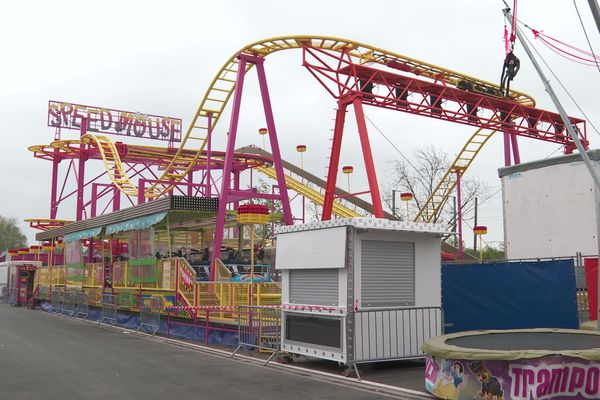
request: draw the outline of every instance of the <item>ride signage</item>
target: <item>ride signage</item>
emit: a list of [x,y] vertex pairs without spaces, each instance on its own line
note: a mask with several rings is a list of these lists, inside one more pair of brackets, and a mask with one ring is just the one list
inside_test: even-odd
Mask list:
[[177,142],[181,142],[182,124],[181,119],[164,116],[160,116],[99,107],[94,107],[65,102],[54,101],[50,100],[48,107],[48,126],[54,127],[80,130],[84,119],[88,120],[86,132],[108,134]]

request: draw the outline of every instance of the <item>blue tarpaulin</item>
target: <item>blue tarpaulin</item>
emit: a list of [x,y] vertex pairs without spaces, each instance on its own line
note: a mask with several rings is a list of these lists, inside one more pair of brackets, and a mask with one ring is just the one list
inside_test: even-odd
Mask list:
[[[175,338],[181,338],[205,343],[205,330],[204,325],[193,326],[181,325],[171,320],[169,336]],[[239,342],[237,332],[210,330],[210,328],[208,333],[209,337],[208,343],[223,346],[236,348]],[[117,314],[116,326],[131,329],[136,329],[140,326],[139,314],[125,312],[120,310]],[[100,309],[90,307],[89,313],[87,319],[93,321],[99,321],[101,314]],[[160,328],[157,334],[163,336],[167,336],[168,330],[166,317],[161,315]],[[41,306],[44,311],[50,311],[52,305],[48,302],[42,302]],[[141,331],[147,332],[142,327]],[[233,329],[237,329],[236,325]]]
[[575,274],[573,260],[553,260],[551,261],[511,262],[467,265],[447,264],[442,267],[442,303],[444,311],[447,333],[469,330],[488,329],[551,328],[570,328],[575,329],[579,328],[576,292]]

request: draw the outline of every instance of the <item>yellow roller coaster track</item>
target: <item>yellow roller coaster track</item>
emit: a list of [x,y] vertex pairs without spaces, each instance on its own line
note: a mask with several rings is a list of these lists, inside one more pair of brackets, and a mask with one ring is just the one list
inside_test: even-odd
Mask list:
[[[206,146],[208,131],[216,126],[230,97],[234,92],[239,63],[237,58],[239,54],[246,53],[262,57],[284,50],[297,49],[305,47],[317,48],[337,52],[348,52],[355,62],[361,64],[379,64],[383,65],[392,60],[405,64],[421,76],[441,81],[454,86],[461,80],[469,80],[481,86],[498,89],[498,85],[466,75],[372,46],[346,39],[324,36],[299,35],[277,37],[255,42],[237,51],[223,66],[214,78],[206,92],[178,149],[159,179],[160,183],[149,186],[145,192],[145,197],[156,197],[169,190],[172,184],[181,181],[192,168]],[[103,158],[108,172],[116,186],[125,193],[137,192],[136,186],[123,174],[124,170],[113,148],[106,142],[111,139],[103,138],[99,150],[109,152]],[[532,97],[520,92],[511,91],[510,96],[518,103],[530,106],[536,105]],[[183,160],[183,151],[186,147],[197,152],[194,157]],[[246,67],[245,74],[253,67],[249,62]]]
[[[285,177],[286,186],[290,189],[304,196],[314,203],[322,206],[324,203],[324,195],[287,175]],[[332,212],[337,216],[343,218],[352,218],[361,217],[362,215],[344,206],[338,202],[334,202],[332,209]],[[277,177],[275,169],[271,167],[256,167],[255,169],[273,179]]]
[[478,129],[470,138],[455,158],[451,166],[442,178],[427,200],[421,207],[415,218],[416,222],[434,222],[450,195],[457,185],[457,178],[456,173],[460,171],[461,177],[469,167],[474,159],[489,139],[496,131],[491,131],[482,129]]

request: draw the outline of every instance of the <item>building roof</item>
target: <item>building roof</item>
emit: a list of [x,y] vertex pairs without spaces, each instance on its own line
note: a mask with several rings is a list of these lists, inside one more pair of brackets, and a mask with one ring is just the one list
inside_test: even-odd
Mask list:
[[165,197],[142,204],[133,206],[122,210],[76,222],[43,232],[36,233],[36,240],[41,241],[48,240],[69,234],[92,229],[105,227],[109,225],[118,223],[163,212],[176,211],[186,211],[211,213],[216,213],[219,206],[219,198],[192,197],[172,195],[174,196]]
[[[538,169],[549,166],[583,161],[579,153],[538,160],[502,168],[498,169],[499,178],[515,173]],[[586,152],[592,161],[600,161],[600,149],[592,150]]]

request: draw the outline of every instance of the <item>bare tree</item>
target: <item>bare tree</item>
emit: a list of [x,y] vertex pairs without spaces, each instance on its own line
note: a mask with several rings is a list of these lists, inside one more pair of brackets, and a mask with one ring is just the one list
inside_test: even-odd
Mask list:
[[[385,186],[384,202],[388,208],[404,219],[403,213],[400,209],[400,203],[396,197],[396,210],[393,210],[392,190],[411,192],[414,197],[414,204],[417,211],[421,209],[451,165],[449,155],[433,145],[429,145],[414,151],[414,162],[410,163],[405,160],[393,160],[391,163],[389,183]],[[491,192],[490,186],[476,177],[462,177],[461,184],[461,201],[465,220],[472,219],[471,213],[475,197],[486,198]],[[447,202],[437,217],[436,222],[453,223],[454,212],[452,202]]]
[[0,250],[14,249],[26,246],[27,244],[27,240],[24,234],[22,233],[20,228],[18,227],[16,218],[12,217],[8,218],[9,217],[0,216]]

